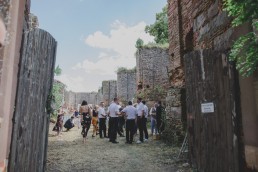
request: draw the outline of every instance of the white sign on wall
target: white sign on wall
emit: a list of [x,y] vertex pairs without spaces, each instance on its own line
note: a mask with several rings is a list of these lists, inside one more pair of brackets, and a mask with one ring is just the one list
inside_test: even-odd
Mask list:
[[214,111],[214,103],[212,102],[208,103],[202,103],[201,105],[201,109],[202,113],[213,113]]

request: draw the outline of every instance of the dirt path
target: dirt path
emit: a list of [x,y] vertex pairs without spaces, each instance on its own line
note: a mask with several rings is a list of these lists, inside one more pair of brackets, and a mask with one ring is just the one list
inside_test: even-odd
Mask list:
[[86,145],[82,143],[82,137],[80,134],[81,130],[76,127],[68,132],[63,132],[61,137],[54,136],[55,133],[51,131],[53,124],[50,127],[48,152],[47,167],[47,172],[59,172],[82,171],[100,171],[106,172],[110,171],[115,172],[125,172],[129,171],[142,172],[148,171],[167,172],[190,172],[190,170],[182,166],[182,163],[176,163],[176,157],[178,153],[178,148],[174,148],[166,145],[160,141],[149,139],[148,143],[138,144],[134,143],[131,145],[125,144],[125,137],[118,137],[119,144],[113,144],[108,141],[108,139],[101,139],[97,137],[92,138],[92,129],[90,129]]

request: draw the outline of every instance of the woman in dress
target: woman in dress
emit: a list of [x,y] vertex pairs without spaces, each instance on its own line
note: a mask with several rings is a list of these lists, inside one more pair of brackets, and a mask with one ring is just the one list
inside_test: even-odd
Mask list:
[[86,143],[86,137],[90,127],[91,123],[91,119],[92,119],[91,115],[91,111],[90,108],[85,100],[83,100],[82,104],[81,104],[79,112],[80,112],[81,117],[82,133],[81,133],[83,136],[83,143]]

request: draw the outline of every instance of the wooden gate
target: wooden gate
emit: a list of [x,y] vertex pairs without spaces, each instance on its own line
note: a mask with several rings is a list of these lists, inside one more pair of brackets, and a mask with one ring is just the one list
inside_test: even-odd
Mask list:
[[48,138],[49,116],[46,111],[47,99],[51,89],[53,80],[57,42],[51,35],[45,31],[38,29],[36,29],[29,32],[24,33],[19,67],[20,67],[19,71],[17,91],[15,106],[15,110],[13,118],[13,129],[9,160],[8,171],[12,172],[16,171],[23,172],[34,171],[32,172],[40,171],[44,171],[46,160],[47,144]]
[[[232,67],[227,60],[227,55],[222,53],[216,52],[212,50],[205,50],[201,51],[196,51],[184,56],[185,64],[186,85],[187,97],[187,112],[189,136],[189,148],[192,165],[200,172],[238,172],[240,164],[241,138],[241,114],[239,109],[240,105],[238,96],[239,92],[238,78],[235,72],[235,68]],[[214,112],[211,111],[214,106]]]

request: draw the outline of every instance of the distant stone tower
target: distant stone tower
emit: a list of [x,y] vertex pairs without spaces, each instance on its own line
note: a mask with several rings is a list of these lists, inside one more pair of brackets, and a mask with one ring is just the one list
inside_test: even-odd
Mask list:
[[112,102],[115,97],[117,97],[117,81],[113,80],[108,80],[110,81],[103,81],[102,83],[102,87],[103,101],[104,101],[106,105],[108,105]]
[[117,95],[120,101],[121,101],[124,103],[125,103],[130,100],[131,102],[135,96],[136,90],[136,69],[130,69],[132,70],[123,69],[125,70],[118,71],[117,74]]
[[168,49],[165,48],[165,49],[157,47],[150,48],[146,47],[147,48],[139,48],[136,54],[136,72],[137,70],[136,77],[137,83],[141,82],[144,89],[145,88],[149,88],[147,87],[153,88],[157,85],[163,86],[163,87],[167,88],[169,87],[169,83],[168,74],[167,68],[169,64],[169,58]]

